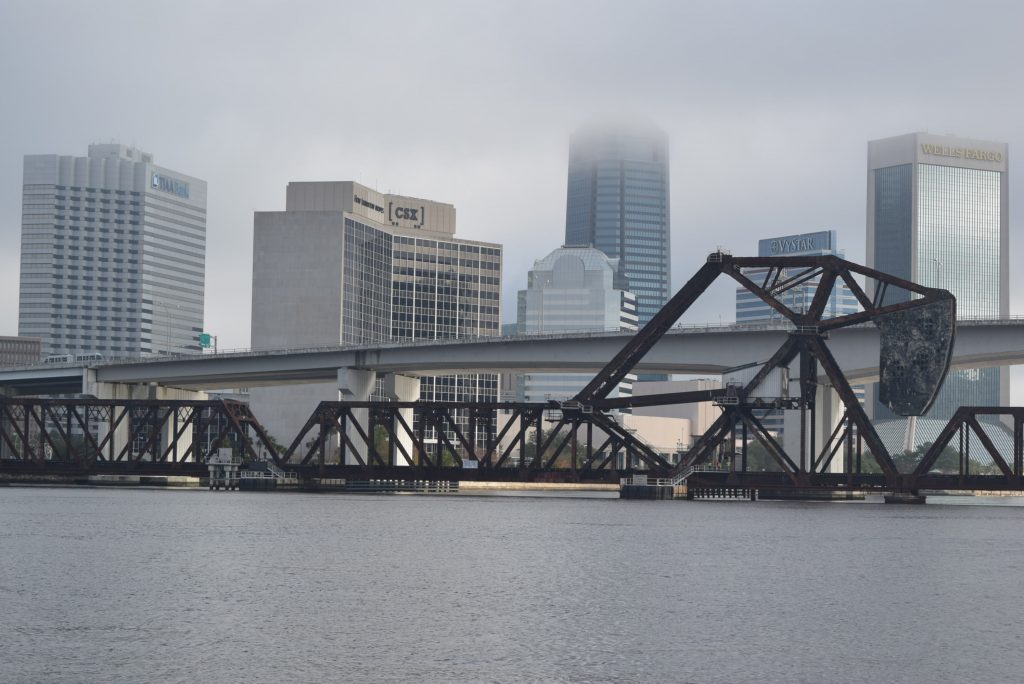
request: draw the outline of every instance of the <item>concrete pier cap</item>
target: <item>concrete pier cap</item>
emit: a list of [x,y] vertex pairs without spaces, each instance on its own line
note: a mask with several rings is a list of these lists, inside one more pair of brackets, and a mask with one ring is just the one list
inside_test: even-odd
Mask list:
[[420,378],[392,373],[384,376],[382,384],[382,388],[385,395],[393,401],[417,401],[420,397]]
[[[380,374],[372,370],[346,367],[338,369],[337,378],[342,401],[368,401],[376,388],[379,376],[381,380],[381,390],[386,397],[393,401],[417,401],[420,396],[420,378],[392,373]],[[353,416],[365,425],[367,418],[368,410],[364,408],[353,409]],[[401,434],[399,438],[407,453],[412,453],[413,443],[407,435]],[[413,408],[401,409],[402,418],[411,426],[413,421]],[[395,452],[387,456],[390,462],[396,465],[407,465],[406,460],[397,458]],[[358,443],[358,436],[350,425],[348,433],[353,443]],[[357,463],[352,454],[346,453],[346,464],[351,465]],[[392,430],[397,430],[397,426],[392,426]]]
[[376,385],[377,371],[346,367],[337,370],[337,384],[343,401],[368,401]]

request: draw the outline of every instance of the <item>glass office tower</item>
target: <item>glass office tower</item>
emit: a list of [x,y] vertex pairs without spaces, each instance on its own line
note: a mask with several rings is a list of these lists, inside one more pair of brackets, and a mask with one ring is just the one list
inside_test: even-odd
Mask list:
[[567,246],[593,246],[619,262],[619,266],[637,300],[637,311],[641,327],[660,309],[670,296],[670,222],[668,146],[666,134],[656,127],[589,128],[577,132],[571,139],[569,159],[565,242]]
[[[628,291],[628,283],[619,275],[617,262],[595,248],[561,247],[535,262],[528,276],[528,288],[518,292],[517,333],[523,335],[564,332],[623,331],[637,331],[637,320],[634,294]],[[592,373],[529,373],[518,376],[518,400],[532,402],[551,399],[564,400],[572,398],[594,377]],[[631,395],[634,375],[627,375],[610,396]]]
[[[868,142],[867,259],[869,266],[927,286],[947,289],[956,296],[958,318],[996,318],[1008,316],[1008,153],[1007,144],[919,133]],[[1006,368],[952,369],[933,407],[924,418],[943,423],[962,405],[994,406],[1008,403],[1009,388]],[[875,403],[875,419],[889,419],[895,417],[884,407]],[[907,293],[888,292],[885,303],[897,301]],[[922,434],[906,443],[927,441],[929,434]]]

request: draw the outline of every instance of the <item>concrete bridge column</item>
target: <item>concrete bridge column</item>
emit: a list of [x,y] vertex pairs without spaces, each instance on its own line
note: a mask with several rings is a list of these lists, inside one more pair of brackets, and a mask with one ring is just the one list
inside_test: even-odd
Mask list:
[[[155,383],[137,384],[96,382],[95,371],[87,370],[83,383],[84,393],[105,400],[163,400],[204,401],[209,398],[206,392],[159,386]],[[173,416],[162,425],[160,441],[146,458],[158,459],[174,438],[175,433]],[[121,452],[130,436],[129,422],[126,416],[116,428],[112,441],[112,446],[114,457]],[[181,458],[191,442],[193,429],[192,424],[179,421],[179,429],[184,427],[178,440],[178,457]],[[102,442],[110,429],[110,422],[106,424],[99,424],[95,435],[98,442]],[[111,453],[111,445],[103,450],[108,457]],[[190,455],[187,461],[194,461],[194,455]],[[163,418],[165,411],[161,411],[159,418]],[[174,454],[170,454],[167,459],[172,460]]]
[[[830,384],[818,384],[815,395],[815,420],[813,426],[809,420],[806,428],[805,441],[807,451],[804,464],[809,470],[813,461],[821,452],[829,438],[843,416],[845,408],[838,394]],[[800,466],[801,427],[800,410],[789,410],[784,412],[784,425],[783,448],[796,463]],[[845,473],[843,456],[845,444],[836,454],[826,472],[835,473]],[[814,450],[811,454],[812,434]]]
[[[96,382],[95,371],[86,369],[86,375],[83,379],[83,393],[102,400],[117,400],[144,399],[148,398],[148,385],[142,385],[119,383]],[[130,430],[129,420],[127,416],[116,427],[110,442],[103,449],[105,458],[116,458],[129,440]],[[97,442],[101,444],[111,430],[113,422],[117,415],[112,412],[108,422],[91,425],[90,429],[95,427],[94,434]]]
[[[826,443],[839,423],[843,418],[845,407],[837,392],[831,385],[818,385],[816,396],[816,414],[815,437],[816,452],[814,457],[820,454]],[[834,473],[841,473],[845,472],[844,464],[845,442],[839,448],[825,472]]]
[[[376,371],[345,367],[337,370],[337,383],[341,396],[341,401],[369,401],[372,393],[376,386],[377,375]],[[353,426],[349,425],[346,431],[350,441],[359,448],[359,455],[366,461],[368,457],[368,449],[359,434]],[[353,418],[359,422],[363,429],[369,431],[368,409],[353,409]],[[345,465],[358,465],[358,461],[346,448]],[[371,440],[373,434],[368,434]]]
[[[177,432],[175,429],[175,421],[173,413],[161,428],[161,443],[153,457],[159,458],[174,439],[176,432],[180,433],[175,450],[168,454],[167,462],[181,461],[188,447],[192,443],[194,428],[187,412],[178,418]],[[149,392],[151,399],[164,400],[207,401],[209,397],[206,392],[154,385],[150,385]],[[195,462],[195,454],[191,453],[184,462]]]
[[[396,374],[389,374],[384,377],[383,384],[383,391],[386,396],[393,401],[406,402],[417,401],[420,397],[420,378]],[[398,440],[409,456],[415,461],[416,456],[413,451],[413,442],[411,436],[407,434],[396,419],[392,428],[398,436]],[[399,413],[409,427],[413,427],[413,418],[414,410],[410,408],[399,409]],[[392,455],[392,462],[397,465],[409,465],[398,449],[394,447]]]

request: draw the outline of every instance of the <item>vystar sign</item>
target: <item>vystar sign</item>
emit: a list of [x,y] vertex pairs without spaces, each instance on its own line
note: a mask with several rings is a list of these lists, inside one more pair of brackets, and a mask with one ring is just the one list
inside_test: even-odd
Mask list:
[[152,175],[152,180],[151,184],[153,188],[187,199],[189,196],[189,187],[188,183],[154,172]]

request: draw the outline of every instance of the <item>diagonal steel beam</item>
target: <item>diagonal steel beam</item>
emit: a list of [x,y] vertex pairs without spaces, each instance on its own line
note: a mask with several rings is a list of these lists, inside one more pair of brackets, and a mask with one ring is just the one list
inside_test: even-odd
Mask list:
[[592,416],[594,423],[607,433],[614,433],[628,450],[634,451],[648,467],[657,469],[670,470],[671,466],[667,461],[627,431],[612,418],[606,414],[596,411]]
[[967,422],[979,438],[993,460],[1005,476],[1009,478],[1013,477],[1013,472],[995,446],[974,415],[968,415]]
[[833,270],[827,270],[822,273],[809,309],[803,317],[803,324],[812,324],[820,321],[830,298],[837,279],[837,273]]
[[[429,457],[424,443],[404,418],[400,409],[395,411],[395,417],[399,424],[410,438],[414,447],[419,455],[420,462],[415,465],[421,466],[425,465],[429,467],[433,464]],[[421,462],[425,460],[426,464]]]
[[73,453],[70,435],[64,428],[63,423],[54,406],[41,403],[40,408],[44,416],[48,416],[52,421],[60,439],[64,444],[65,451],[64,454],[64,461],[70,463],[74,461],[76,454]]
[[861,306],[866,310],[872,308],[873,304],[866,294],[863,289],[853,276],[854,275],[844,263],[840,270],[841,275],[844,282],[857,299]]
[[725,274],[731,277],[746,289],[755,295],[785,318],[795,324],[798,321],[799,315],[783,304],[770,292],[762,289],[747,277],[737,268],[724,269]]
[[745,423],[752,434],[765,448],[794,484],[800,484],[801,476],[806,475],[789,457],[784,450],[764,427],[762,423],[747,410],[737,410],[739,420]]
[[89,406],[85,405],[85,419],[83,420],[76,407],[72,411],[73,415],[82,431],[85,439],[91,446],[93,451],[89,461],[99,461],[102,457],[102,451],[92,432],[88,419],[89,417]]
[[580,469],[580,477],[582,477],[593,469],[593,464],[605,449],[607,447],[612,443],[613,437],[606,434],[606,437],[604,441],[596,450],[592,450],[591,454],[583,464]]
[[[34,460],[31,447],[21,429],[18,418],[14,414],[14,407],[2,402],[0,406],[3,418],[0,422],[0,435],[11,450],[12,454],[20,460]],[[15,432],[16,437],[21,440],[23,447],[20,453],[14,442],[11,438],[6,428],[8,424]]]
[[858,429],[858,434],[864,439],[878,464],[893,485],[897,485],[900,475],[892,459],[863,409],[835,359],[822,340],[815,336],[808,336],[803,342],[817,359],[821,367],[829,378],[845,407],[846,411]]
[[636,335],[629,339],[624,346],[608,364],[575,396],[575,400],[585,404],[598,399],[605,399],[623,379],[663,336],[679,318],[721,273],[722,263],[707,261],[697,272]]

